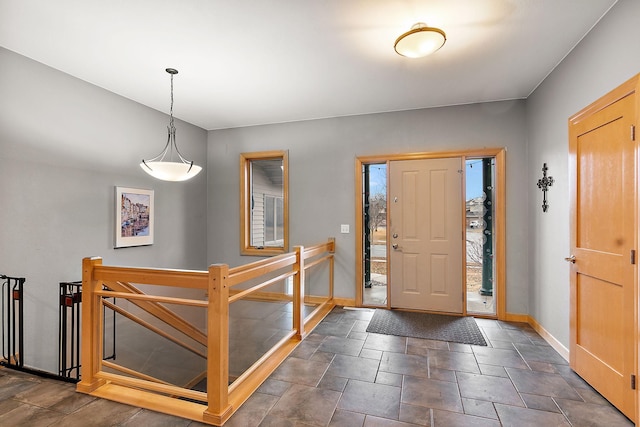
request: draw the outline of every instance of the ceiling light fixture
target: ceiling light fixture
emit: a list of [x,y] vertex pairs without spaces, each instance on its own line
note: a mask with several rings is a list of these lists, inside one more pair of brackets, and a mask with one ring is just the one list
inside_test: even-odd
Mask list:
[[394,49],[400,55],[411,58],[421,58],[433,53],[442,47],[446,41],[446,33],[439,28],[429,27],[424,23],[420,22],[413,25],[411,29],[403,34],[395,40]]
[[[203,169],[192,161],[186,159],[179,151],[175,139],[176,129],[174,125],[173,110],[173,76],[179,72],[171,67],[164,70],[171,75],[171,96],[170,119],[168,130],[168,137],[167,142],[162,152],[155,157],[148,160],[142,160],[140,167],[147,173],[155,178],[166,181],[185,181],[195,176]],[[177,156],[180,161],[173,161],[174,157],[174,151]]]

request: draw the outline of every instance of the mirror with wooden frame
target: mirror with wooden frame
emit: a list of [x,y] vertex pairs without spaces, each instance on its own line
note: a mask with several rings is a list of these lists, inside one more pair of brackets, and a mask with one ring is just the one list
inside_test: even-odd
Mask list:
[[246,255],[267,256],[285,253],[288,249],[288,151],[268,151],[266,152],[242,153],[240,157],[241,225],[241,254]]

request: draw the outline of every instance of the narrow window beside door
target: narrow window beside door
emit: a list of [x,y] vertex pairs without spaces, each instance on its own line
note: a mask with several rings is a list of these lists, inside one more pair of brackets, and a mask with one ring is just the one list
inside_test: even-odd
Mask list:
[[494,207],[495,193],[495,157],[485,157],[472,159],[467,158],[465,162],[466,170],[466,204],[465,208],[466,230],[466,279],[467,313],[474,313],[495,315],[495,259],[494,255],[495,241],[495,211]]

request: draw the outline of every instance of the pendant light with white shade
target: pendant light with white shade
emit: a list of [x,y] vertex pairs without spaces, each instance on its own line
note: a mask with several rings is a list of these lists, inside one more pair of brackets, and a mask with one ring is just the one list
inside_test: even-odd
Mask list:
[[190,179],[198,174],[203,169],[199,166],[194,164],[194,162],[185,158],[178,149],[176,141],[176,129],[174,125],[173,110],[173,76],[179,72],[171,67],[164,70],[171,75],[171,96],[170,119],[168,129],[168,138],[165,146],[162,152],[156,156],[148,160],[142,160],[140,167],[147,173],[155,178],[166,181],[184,181]]

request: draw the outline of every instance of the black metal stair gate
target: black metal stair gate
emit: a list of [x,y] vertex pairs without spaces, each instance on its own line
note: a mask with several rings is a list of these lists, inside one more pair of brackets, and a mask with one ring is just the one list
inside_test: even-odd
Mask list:
[[0,364],[7,366],[21,368],[24,366],[24,346],[23,339],[24,335],[23,316],[23,291],[25,278],[10,277],[5,275],[0,275],[0,280],[2,281],[0,314],[2,323],[2,328]]

